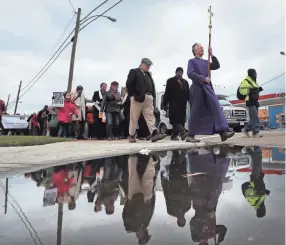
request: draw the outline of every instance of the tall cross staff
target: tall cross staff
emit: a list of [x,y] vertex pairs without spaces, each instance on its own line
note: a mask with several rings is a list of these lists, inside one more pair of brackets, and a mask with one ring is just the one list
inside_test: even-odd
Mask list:
[[[212,25],[212,21],[213,13],[211,9],[211,7],[210,5],[208,9],[209,17],[209,49],[211,46],[211,35]],[[208,77],[211,78],[210,62],[211,62],[210,59],[211,58],[209,52],[208,54]]]

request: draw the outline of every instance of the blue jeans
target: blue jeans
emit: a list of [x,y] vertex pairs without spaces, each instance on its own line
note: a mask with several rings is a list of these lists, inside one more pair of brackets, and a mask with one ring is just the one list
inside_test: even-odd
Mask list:
[[261,127],[258,115],[258,108],[255,106],[247,106],[248,110],[250,119],[248,123],[245,127],[246,132],[253,131],[253,134],[255,134],[259,133]]
[[111,137],[113,136],[117,137],[119,136],[118,133],[120,132],[118,132],[120,120],[119,116],[119,112],[106,112],[106,123],[107,123],[106,127],[107,137]]
[[60,127],[58,133],[58,137],[62,137],[66,138],[69,137],[69,130],[70,124],[66,123],[60,123]]

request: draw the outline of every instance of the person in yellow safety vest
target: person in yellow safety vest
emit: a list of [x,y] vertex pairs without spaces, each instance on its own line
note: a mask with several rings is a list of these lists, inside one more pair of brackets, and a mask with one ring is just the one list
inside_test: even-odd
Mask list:
[[260,92],[263,91],[263,88],[258,86],[257,81],[256,83],[257,77],[257,73],[255,69],[249,69],[248,72],[248,76],[242,81],[238,90],[240,95],[244,99],[246,103],[246,107],[248,108],[249,116],[250,119],[248,123],[245,127],[243,131],[246,136],[250,138],[250,134],[251,130],[253,133],[253,137],[258,138],[263,136],[259,134],[261,125],[259,120],[258,113],[259,102],[258,101]]
[[262,170],[262,151],[260,147],[253,147],[252,149],[250,148],[246,148],[246,150],[249,154],[251,158],[252,166],[252,173],[250,176],[250,180],[249,182],[245,182],[241,187],[242,189],[242,193],[250,205],[255,208],[257,217],[260,218],[264,217],[266,214],[266,208],[264,203],[266,195],[270,195],[270,191],[266,189],[264,179],[264,174]]

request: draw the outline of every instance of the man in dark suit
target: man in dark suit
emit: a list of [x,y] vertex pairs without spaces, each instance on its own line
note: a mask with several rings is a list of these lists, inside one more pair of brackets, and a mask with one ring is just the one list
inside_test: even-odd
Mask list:
[[159,134],[158,130],[155,126],[155,118],[154,111],[155,105],[156,99],[155,101],[156,94],[154,82],[149,71],[152,64],[151,60],[147,58],[143,58],[139,67],[135,69],[131,69],[128,75],[126,85],[127,91],[130,96],[131,103],[130,104],[130,119],[129,132],[130,136],[129,141],[131,144],[136,142],[135,136],[138,120],[141,114],[142,113],[146,121],[150,134],[152,143],[162,139],[168,135]]
[[183,73],[183,69],[181,67],[177,67],[175,76],[167,80],[165,92],[163,100],[163,106],[166,112],[169,111],[169,120],[172,125],[173,129],[173,133],[170,140],[178,140],[178,136],[180,135],[182,140],[186,139],[188,135],[185,129],[186,117],[186,112],[187,104],[189,96],[189,86],[188,81],[182,78]]
[[105,83],[101,83],[99,91],[95,91],[93,95],[92,101],[94,102],[93,110],[94,120],[95,118],[94,127],[94,135],[96,139],[104,139],[106,136],[106,124],[104,123],[102,123],[102,119],[100,118],[99,117],[99,112],[101,107],[101,103],[103,99],[103,97],[106,92],[107,88],[107,84]]

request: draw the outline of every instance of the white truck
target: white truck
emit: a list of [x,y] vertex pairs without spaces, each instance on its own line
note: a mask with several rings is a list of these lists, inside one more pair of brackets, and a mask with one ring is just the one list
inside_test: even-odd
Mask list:
[[[248,113],[246,109],[242,107],[238,107],[231,104],[231,103],[228,99],[227,100],[228,96],[222,95],[217,95],[218,97],[221,108],[230,127],[234,130],[238,132],[244,127],[248,120]],[[166,118],[166,113],[163,109],[163,103],[162,105],[164,94],[164,92],[160,92],[156,94],[156,105],[157,107],[160,111],[160,119],[159,128],[161,133],[168,133],[172,130],[172,126],[169,122],[169,118],[167,116]],[[190,107],[188,102],[187,104],[185,128],[187,131],[188,129],[188,120],[190,113]]]

